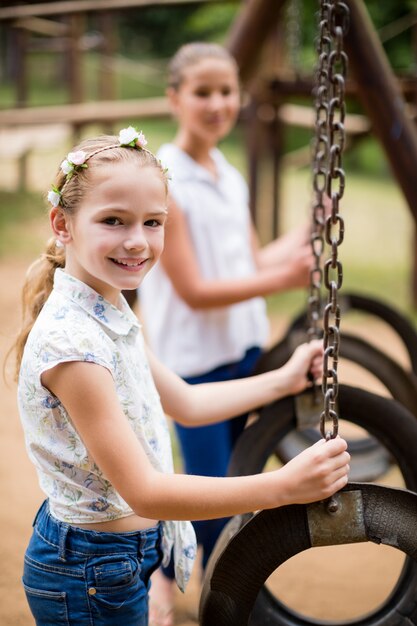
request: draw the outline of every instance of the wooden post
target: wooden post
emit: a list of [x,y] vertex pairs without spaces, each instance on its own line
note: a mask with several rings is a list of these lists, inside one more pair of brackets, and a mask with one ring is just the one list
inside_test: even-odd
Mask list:
[[249,204],[253,222],[257,228],[259,225],[259,217],[257,209],[259,162],[261,156],[262,150],[263,129],[258,117],[257,112],[258,104],[253,96],[251,98],[250,103],[245,109],[244,121],[246,136],[249,187]]
[[[406,199],[415,222],[417,222],[417,187],[416,182],[417,160],[417,132],[413,123],[406,114],[405,103],[382,46],[378,38],[364,4],[361,0],[345,0],[350,10],[350,27],[345,42],[352,73],[357,81],[358,95],[372,122],[373,129],[384,147],[387,158]],[[413,276],[413,304],[417,307],[417,278]]]
[[390,67],[381,43],[376,34],[363,2],[359,0],[346,0],[350,10],[350,27],[346,39],[346,48],[349,58],[349,66],[357,82],[358,96],[372,121],[373,129],[383,144],[388,160],[409,204],[413,217],[417,222],[417,187],[415,183],[417,167],[417,133],[413,123],[406,114],[405,104],[393,72]]
[[[114,54],[116,49],[116,35],[115,31],[117,24],[114,13],[107,11],[102,11],[98,15],[99,30],[102,36],[102,44],[100,47],[101,59],[100,64],[98,92],[100,100],[110,101],[115,99],[116,92],[115,85],[115,75],[110,60]],[[111,134],[113,130],[113,124],[109,121],[104,124],[104,131]]]
[[[411,255],[412,261],[411,283],[413,307],[417,309],[417,225],[415,222],[414,227]],[[414,25],[412,29],[412,42],[413,48],[414,64],[417,60],[417,25]],[[417,85],[415,90],[414,95],[412,99],[414,106],[417,106]],[[413,121],[416,123],[417,119]]]
[[[68,40],[67,56],[69,80],[70,100],[71,104],[83,102],[84,93],[82,75],[82,52],[80,48],[80,40],[84,30],[84,14],[78,13],[68,15],[69,28],[70,32]],[[82,125],[73,123],[74,142],[79,139],[80,132]]]
[[246,82],[256,66],[257,59],[263,44],[274,27],[278,22],[282,7],[285,5],[285,0],[248,0],[244,5],[242,10],[233,24],[228,40],[227,47],[236,60],[239,66],[241,79]]
[[[28,94],[27,52],[29,33],[24,29],[18,27],[14,29],[15,40],[16,42],[15,59],[16,99],[16,107],[23,108],[27,106]],[[27,182],[28,159],[29,153],[29,146],[28,150],[24,152],[18,157],[17,166],[17,186],[20,191],[26,190]]]
[[[266,120],[261,119],[259,104],[255,95],[257,91],[256,80],[252,80],[255,68],[265,42],[272,39],[273,33],[276,39],[281,37],[279,32],[275,32],[285,0],[248,0],[233,25],[229,37],[227,47],[236,60],[239,68],[240,78],[248,86],[252,96],[252,104],[246,120],[247,136],[250,197],[250,206],[255,225],[260,226],[260,218],[257,205],[260,178],[259,165],[264,155],[265,148],[267,143],[265,133],[267,124],[271,133],[277,130],[270,119]],[[274,153],[277,146],[274,137],[271,144],[273,167],[272,201],[273,219],[272,233],[275,237],[278,226],[278,198],[277,189],[279,173],[279,163],[280,157]]]

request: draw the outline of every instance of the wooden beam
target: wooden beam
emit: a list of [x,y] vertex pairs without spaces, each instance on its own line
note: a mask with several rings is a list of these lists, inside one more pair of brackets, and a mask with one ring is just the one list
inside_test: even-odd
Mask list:
[[40,107],[34,107],[23,109],[0,110],[0,126],[45,124],[52,123],[67,123],[84,124],[98,122],[115,121],[125,119],[156,118],[167,117],[171,114],[167,98],[158,98],[135,99],[122,101],[107,101]]
[[0,20],[8,20],[36,16],[58,15],[91,11],[114,10],[162,5],[201,4],[218,3],[222,0],[63,0],[52,2],[43,2],[32,4],[27,4],[0,8]]
[[[316,121],[316,113],[313,107],[310,107],[287,103],[281,105],[278,109],[278,116],[281,121],[288,125],[304,128],[314,128]],[[345,118],[345,129],[348,134],[352,134],[359,135],[368,133],[371,129],[371,125],[367,117],[357,114],[347,114]]]
[[417,187],[415,182],[417,167],[417,131],[407,112],[397,81],[374,29],[364,3],[360,0],[345,0],[350,10],[350,27],[345,40],[345,47],[349,57],[349,66],[357,84],[358,96],[369,116],[374,132],[380,139],[397,180],[403,192],[415,221],[417,222]]
[[278,22],[279,17],[281,10],[285,3],[285,0],[249,0],[244,4],[240,13],[233,23],[227,43],[227,47],[236,60],[240,70],[240,75],[243,81],[247,81],[253,72],[261,49],[269,34]]
[[68,35],[68,29],[67,25],[52,20],[34,17],[29,17],[27,18],[20,19],[13,23],[12,26],[19,28],[25,29],[33,33],[51,37],[60,37]]

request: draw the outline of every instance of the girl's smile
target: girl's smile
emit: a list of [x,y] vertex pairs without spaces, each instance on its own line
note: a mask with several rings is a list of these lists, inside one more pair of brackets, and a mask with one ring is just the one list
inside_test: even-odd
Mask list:
[[116,265],[120,266],[122,270],[134,272],[139,270],[143,268],[146,259],[142,259],[137,260],[133,259],[111,259]]

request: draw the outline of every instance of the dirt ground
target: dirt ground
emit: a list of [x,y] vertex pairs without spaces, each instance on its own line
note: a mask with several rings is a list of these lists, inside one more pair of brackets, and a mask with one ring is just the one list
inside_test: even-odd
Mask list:
[[[327,548],[316,548],[298,556],[287,563],[272,576],[269,583],[280,599],[290,607],[308,616],[334,623],[354,618],[372,610],[383,601],[397,580],[404,556],[395,550],[370,544]],[[7,386],[2,379],[0,424],[1,440],[0,469],[0,557],[2,565],[0,569],[0,626],[28,626],[33,624],[20,583],[23,555],[31,530],[32,519],[43,498],[39,488],[34,470],[26,455],[15,400],[15,385],[11,383]],[[2,357],[8,348],[19,321],[19,307],[20,289],[27,263],[2,260],[0,264],[0,348]],[[197,624],[196,618],[199,596],[199,577],[197,569],[185,596],[178,592],[176,611],[176,626],[191,626]],[[392,345],[395,352],[403,359],[404,355],[393,339],[378,328],[377,337],[382,345]],[[382,479],[389,485],[400,485],[401,481],[395,468]],[[274,331],[277,337],[286,325],[282,320],[277,320],[274,325]]]

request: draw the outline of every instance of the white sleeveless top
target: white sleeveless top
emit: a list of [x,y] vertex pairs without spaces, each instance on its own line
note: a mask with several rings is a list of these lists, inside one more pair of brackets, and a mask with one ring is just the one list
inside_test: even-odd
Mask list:
[[[137,437],[152,464],[158,471],[173,473],[171,443],[166,420],[148,363],[140,325],[124,298],[121,296],[121,310],[112,305],[87,285],[59,269],[55,271],[54,288],[39,315],[28,337],[21,365],[18,388],[18,402],[28,453],[36,468],[41,488],[49,499],[51,513],[59,520],[76,524],[108,521],[132,515],[132,510],[116,491],[90,456],[63,405],[41,383],[41,373],[61,363],[71,361],[93,362],[107,368],[112,375],[121,406],[132,428],[132,435]],[[173,546],[177,584],[183,591],[190,576],[196,552],[195,532],[189,522],[162,521],[164,562],[168,564]]]
[[[222,365],[241,360],[247,349],[257,346],[264,346],[268,338],[269,329],[264,298],[254,298],[230,306],[200,310],[191,309],[177,294],[160,261],[151,271],[142,284],[139,291],[139,302],[148,340],[153,350],[162,362],[182,377],[199,375]],[[157,154],[161,161],[169,170],[171,196],[184,213],[201,275],[208,280],[236,279],[254,274],[256,270],[252,253],[250,231],[250,217],[247,186],[242,176],[225,158],[219,150],[215,149],[211,153],[219,176],[215,180],[211,174],[175,145],[166,143]]]

